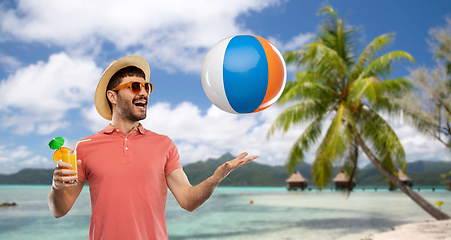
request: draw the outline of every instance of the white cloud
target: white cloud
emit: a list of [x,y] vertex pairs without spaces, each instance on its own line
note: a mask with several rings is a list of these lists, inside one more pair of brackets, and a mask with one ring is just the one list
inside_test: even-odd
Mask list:
[[21,65],[20,61],[14,57],[0,53],[0,64],[2,69],[6,72],[10,73],[14,71],[20,67]]
[[78,108],[84,103],[93,101],[94,92],[98,79],[101,75],[101,71],[92,60],[84,58],[72,58],[64,53],[50,55],[48,62],[44,62],[40,61],[29,66],[18,69],[15,73],[4,80],[0,81],[0,116],[3,128],[12,128],[16,134],[26,134],[31,132],[35,132],[39,134],[47,134],[65,126],[68,124],[67,113],[69,110]]
[[146,58],[152,66],[169,70],[198,71],[204,55],[209,48],[222,39],[235,34],[252,33],[235,22],[238,16],[252,10],[257,11],[278,4],[279,0],[255,0],[243,1],[239,0],[221,1],[198,0],[194,1],[173,0],[169,1],[142,1],[138,0],[110,1],[91,1],[87,0],[73,1],[45,0],[47,1],[22,0],[17,2],[17,8],[0,11],[0,27],[6,39],[57,45],[65,48],[70,52],[74,51],[79,52],[82,48],[87,55],[97,51],[100,46],[105,43],[111,43],[120,51],[139,54]]
[[282,52],[285,51],[292,51],[301,49],[304,45],[312,41],[315,34],[311,33],[300,33],[299,35],[295,36],[290,40],[287,42],[282,42],[278,39],[271,37],[267,39],[274,44],[278,49],[278,50]]
[[36,168],[51,167],[54,163],[45,157],[38,155],[34,155],[33,152],[28,149],[28,147],[22,145],[15,148],[8,148],[4,145],[0,145],[0,165],[1,173],[14,173],[24,168]]
[[445,148],[443,144],[431,137],[425,135],[421,133],[417,130],[410,126],[399,123],[395,123],[394,121],[388,121],[394,130],[401,142],[407,155],[407,162],[413,162],[419,160],[446,161],[451,161],[451,155],[447,149]]
[[177,143],[177,148],[181,157],[182,164],[185,165],[189,163],[191,163],[199,161],[204,161],[209,158],[217,158],[224,154],[225,153],[224,149],[221,149],[215,148],[207,144],[191,144],[187,142],[181,142]]
[[[259,155],[262,163],[274,165],[283,165],[287,152],[302,131],[301,127],[292,128],[293,130],[283,135],[279,134],[274,135],[268,142],[265,138],[270,125],[283,108],[277,106],[273,106],[259,113],[244,115],[235,115],[224,112],[212,105],[205,114],[202,114],[199,108],[191,103],[185,102],[174,107],[167,103],[157,103],[149,107],[146,120],[141,121],[145,128],[160,134],[167,135],[176,143],[182,158],[182,163],[184,164],[213,157],[218,157],[227,152],[237,155],[245,151],[252,155]],[[85,109],[83,114],[91,131],[98,131],[104,128],[108,122],[99,116],[94,107],[89,109]]]
[[[281,53],[285,52],[286,51],[293,51],[302,49],[303,45],[304,45],[312,41],[314,37],[314,33],[301,33],[298,35],[293,37],[293,38],[286,42],[284,42],[278,39],[273,37],[269,37],[268,40],[274,44]],[[288,75],[292,75],[293,74],[298,70],[296,65],[292,64],[290,64],[286,66],[288,74]],[[292,79],[287,79],[288,81]]]
[[202,116],[199,108],[191,103],[185,102],[172,109],[169,103],[158,103],[152,106],[148,110],[148,117],[142,123],[152,127],[155,132],[163,132],[171,136],[176,140],[188,140],[193,143],[203,143],[208,142],[214,145],[223,147],[233,139],[240,138],[249,131],[249,129],[257,124],[257,119],[252,115],[244,115],[244,116],[229,114],[220,110],[213,106],[209,108],[206,114]]
[[85,126],[88,126],[88,129],[94,133],[99,131],[106,127],[110,122],[106,120],[98,114],[97,109],[96,111],[95,105],[93,105],[89,108],[85,108],[81,109],[81,113],[86,122]]

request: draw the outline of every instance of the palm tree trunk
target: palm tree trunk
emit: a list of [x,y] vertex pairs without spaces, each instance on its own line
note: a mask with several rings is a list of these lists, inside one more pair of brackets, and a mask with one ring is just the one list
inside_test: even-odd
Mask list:
[[350,175],[350,178],[348,184],[348,194],[351,192],[354,186],[353,181],[355,173],[357,168],[358,152],[358,143],[356,139],[354,139],[354,144],[352,145],[353,149],[353,161],[354,167],[353,165],[352,171]]
[[369,149],[359,134],[355,131],[355,136],[360,146],[370,160],[373,164],[379,171],[383,175],[388,179],[408,196],[422,208],[433,217],[438,220],[444,220],[451,219],[451,217],[434,206],[427,201],[409,187],[402,183],[399,179],[383,166],[380,162]]

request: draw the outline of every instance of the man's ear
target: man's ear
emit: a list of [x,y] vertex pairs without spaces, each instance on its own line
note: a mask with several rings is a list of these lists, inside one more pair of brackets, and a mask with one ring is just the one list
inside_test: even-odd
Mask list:
[[108,100],[112,103],[110,104],[117,104],[117,93],[111,90],[108,90],[107,92],[107,96]]

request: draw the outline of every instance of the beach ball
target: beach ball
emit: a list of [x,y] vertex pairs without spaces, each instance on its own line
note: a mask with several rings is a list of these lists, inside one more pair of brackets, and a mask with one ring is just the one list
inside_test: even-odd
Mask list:
[[215,106],[224,111],[235,114],[243,114],[259,112],[269,107],[276,102],[282,93],[285,86],[286,78],[286,66],[282,55],[272,43],[265,39],[257,36],[249,35],[236,35],[222,40],[213,46],[206,55],[202,65],[201,78],[203,88],[205,93],[209,99]]

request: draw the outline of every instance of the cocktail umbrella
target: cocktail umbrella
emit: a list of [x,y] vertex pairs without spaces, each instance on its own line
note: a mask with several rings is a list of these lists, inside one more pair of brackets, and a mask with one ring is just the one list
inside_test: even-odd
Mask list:
[[61,137],[57,137],[53,139],[48,143],[50,144],[48,144],[50,148],[54,150],[57,149],[58,149],[64,145],[65,140]]

